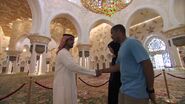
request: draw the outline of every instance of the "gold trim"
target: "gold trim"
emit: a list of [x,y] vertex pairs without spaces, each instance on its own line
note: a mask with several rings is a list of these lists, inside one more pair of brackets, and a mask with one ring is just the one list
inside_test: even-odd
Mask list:
[[183,27],[178,27],[167,31],[163,33],[170,37],[183,34],[185,33],[185,26],[181,26]]
[[21,54],[21,51],[11,50],[6,50],[5,52],[8,54],[6,55],[10,55],[15,56]]
[[50,38],[43,36],[40,35],[36,33],[32,34],[34,35],[29,35],[28,38],[29,38],[31,43],[40,43],[47,44],[52,40]]
[[89,50],[92,45],[88,44],[77,44],[78,49],[80,50],[84,50],[89,51]]

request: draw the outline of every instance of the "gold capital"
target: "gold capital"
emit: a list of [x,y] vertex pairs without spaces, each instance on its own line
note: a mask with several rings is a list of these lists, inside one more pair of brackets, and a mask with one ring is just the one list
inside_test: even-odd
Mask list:
[[52,40],[48,37],[39,35],[38,33],[35,33],[28,36],[28,38],[29,38],[31,43],[40,43],[47,44]]

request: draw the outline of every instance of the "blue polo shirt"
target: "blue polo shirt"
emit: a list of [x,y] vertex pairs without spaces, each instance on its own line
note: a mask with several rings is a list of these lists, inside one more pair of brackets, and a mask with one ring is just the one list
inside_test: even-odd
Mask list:
[[148,54],[142,45],[138,40],[130,38],[127,38],[121,45],[121,46],[118,53],[118,57],[116,63],[120,65],[121,80],[122,84],[120,89],[121,93],[122,93],[129,96],[140,99],[147,98],[148,98],[148,94],[146,91],[146,86],[147,88],[146,81],[144,74],[143,68],[141,64],[142,61],[149,59],[149,55]]

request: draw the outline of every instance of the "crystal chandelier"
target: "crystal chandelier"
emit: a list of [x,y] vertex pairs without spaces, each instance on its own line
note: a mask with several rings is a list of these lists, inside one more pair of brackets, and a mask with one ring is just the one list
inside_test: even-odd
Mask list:
[[81,0],[82,5],[89,10],[95,13],[103,14],[107,16],[111,16],[117,12],[123,9],[129,5],[132,1],[133,0]]

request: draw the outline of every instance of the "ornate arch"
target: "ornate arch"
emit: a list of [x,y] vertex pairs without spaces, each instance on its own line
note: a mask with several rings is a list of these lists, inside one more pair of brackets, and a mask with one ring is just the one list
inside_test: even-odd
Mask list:
[[113,23],[109,20],[105,19],[96,19],[98,20],[93,20],[95,21],[91,23],[90,26],[89,31],[93,28],[100,24],[104,23],[108,24],[112,26],[115,24]]
[[[52,20],[53,20],[58,17],[63,17],[69,19],[75,27],[75,28],[77,32],[78,37],[82,36],[81,35],[81,24],[80,26],[79,22],[78,20],[77,22],[78,18],[74,16],[71,12],[63,11],[59,11],[59,12],[53,15],[49,20],[47,26],[47,30],[51,30],[49,28]],[[51,34],[50,31],[49,33]]]
[[169,25],[169,19],[167,13],[164,9],[164,8],[161,7],[157,5],[148,4],[146,5],[142,5],[135,8],[134,10],[130,11],[130,12],[126,18],[126,20],[125,18],[126,22],[125,25],[127,29],[128,29],[132,21],[135,17],[135,14],[138,14],[136,13],[143,9],[149,9],[154,11],[160,15],[162,17],[164,26],[163,27],[163,31],[166,31],[168,29]]
[[30,7],[32,15],[32,28],[31,33],[39,32],[41,28],[41,24],[42,20],[43,12],[41,5],[41,1],[39,0],[27,0],[28,3]]

